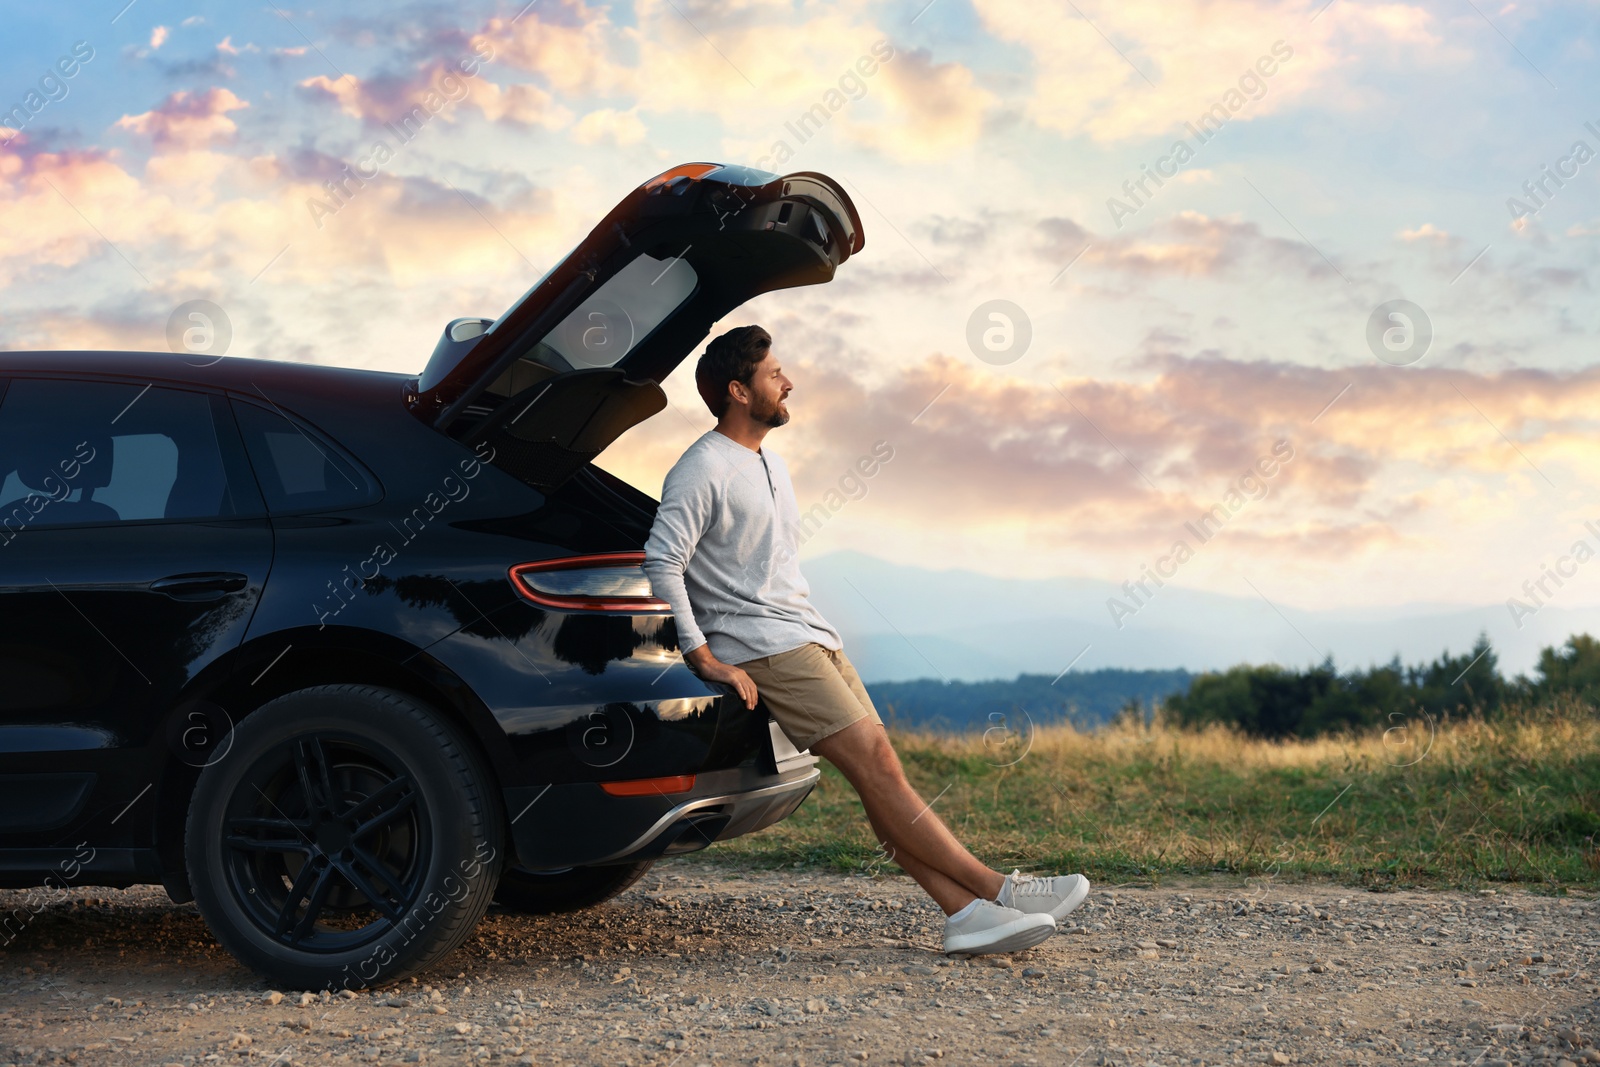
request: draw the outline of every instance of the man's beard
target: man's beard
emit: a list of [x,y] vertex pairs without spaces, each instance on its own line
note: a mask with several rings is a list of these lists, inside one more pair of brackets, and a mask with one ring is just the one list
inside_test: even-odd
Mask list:
[[754,419],[773,428],[781,427],[789,421],[790,416],[788,412],[783,409],[781,400],[774,400],[770,409],[755,414]]

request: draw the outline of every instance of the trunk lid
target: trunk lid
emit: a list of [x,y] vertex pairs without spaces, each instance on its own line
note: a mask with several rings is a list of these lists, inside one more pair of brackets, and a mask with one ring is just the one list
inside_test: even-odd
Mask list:
[[486,441],[494,448],[494,464],[539,489],[557,487],[630,427],[662,410],[667,402],[658,384],[704,339],[715,321],[761,292],[830,281],[838,267],[865,244],[859,216],[845,191],[824,175],[806,171],[780,176],[741,167],[698,162],[669,169],[630,192],[571,252],[498,319],[459,319],[450,323],[408,399],[415,415],[470,446]]

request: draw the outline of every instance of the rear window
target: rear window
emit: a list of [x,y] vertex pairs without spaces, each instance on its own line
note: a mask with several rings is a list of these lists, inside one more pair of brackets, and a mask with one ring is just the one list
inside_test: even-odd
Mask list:
[[269,511],[274,514],[342,509],[375,503],[382,495],[373,479],[326,436],[284,412],[264,408],[252,403],[235,400],[233,405],[243,438]]
[[675,257],[660,259],[641,253],[564,318],[525,358],[562,370],[616,365],[692,296],[698,286],[698,276],[688,262]]

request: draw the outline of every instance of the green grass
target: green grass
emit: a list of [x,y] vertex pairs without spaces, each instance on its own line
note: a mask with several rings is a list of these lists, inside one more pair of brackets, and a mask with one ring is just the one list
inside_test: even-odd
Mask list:
[[[1491,722],[1474,719],[1437,724],[1420,719],[1384,732],[1279,743],[1250,739],[1224,729],[1188,730],[1126,723],[1091,734],[1054,726],[1023,735],[956,736],[893,731],[895,743],[912,782],[955,833],[985,862],[1002,869],[1081,871],[1097,882],[1149,881],[1218,872],[1296,880],[1316,878],[1375,888],[1520,883],[1550,891],[1600,886],[1600,720],[1589,707],[1570,706],[1513,710]],[[823,777],[801,810],[780,825],[698,854],[705,859],[895,871],[877,847],[852,788],[826,764]]]

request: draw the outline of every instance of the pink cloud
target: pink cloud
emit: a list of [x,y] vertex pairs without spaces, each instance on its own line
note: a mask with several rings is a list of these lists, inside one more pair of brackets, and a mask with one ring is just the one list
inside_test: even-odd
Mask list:
[[215,87],[196,94],[180,90],[170,95],[156,108],[138,115],[124,115],[115,125],[149,137],[158,149],[189,149],[231,139],[237,132],[237,126],[227,112],[248,108],[249,104],[239,98],[228,88]]
[[498,85],[479,75],[468,75],[444,63],[435,63],[406,75],[379,75],[364,80],[349,75],[335,80],[321,74],[299,82],[300,90],[313,99],[336,101],[343,112],[370,125],[387,123],[404,124],[413,131],[436,116],[448,117],[453,108],[464,106],[477,109],[486,119],[524,126],[560,127],[570,120],[570,113],[542,88],[529,84]]
[[[1237,551],[1332,559],[1419,542],[1428,523],[1449,521],[1460,501],[1435,495],[1435,486],[1460,481],[1492,487],[1539,478],[1484,419],[1490,419],[1556,480],[1600,462],[1600,364],[1572,372],[1514,371],[1484,375],[1451,369],[1366,365],[1333,370],[1276,362],[1166,357],[1146,361],[1152,376],[1134,381],[1067,379],[1051,384],[998,376],[965,360],[934,355],[870,387],[845,373],[793,359],[792,421],[773,443],[789,461],[802,505],[822,494],[879,439],[894,447],[892,474],[873,481],[876,517],[916,528],[1026,527],[1045,545],[1113,551],[1132,546],[1167,547],[1175,533],[1214,505],[1281,441],[1294,453],[1267,482],[1272,503],[1251,503],[1255,518],[1231,534]],[[624,475],[651,487],[709,417],[690,405],[634,432]]]
[[1038,223],[1035,249],[1048,262],[1067,263],[1088,245],[1083,261],[1139,276],[1223,276],[1252,267],[1278,274],[1288,271],[1316,280],[1333,274],[1332,268],[1311,248],[1301,242],[1267,235],[1257,223],[1209,216],[1193,211],[1163,217],[1138,233],[1094,234],[1069,218],[1048,218]]

